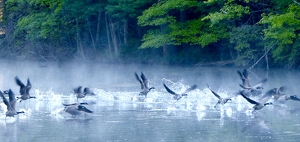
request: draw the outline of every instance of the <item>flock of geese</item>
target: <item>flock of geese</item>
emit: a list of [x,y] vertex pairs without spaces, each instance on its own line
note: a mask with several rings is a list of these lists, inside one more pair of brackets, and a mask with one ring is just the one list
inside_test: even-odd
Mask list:
[[[218,100],[214,107],[216,108],[217,105],[223,105],[232,100],[233,97],[240,95],[246,100],[250,103],[254,105],[253,108],[255,110],[259,110],[268,105],[272,105],[272,102],[268,102],[272,97],[274,101],[276,101],[280,103],[284,103],[289,100],[300,101],[300,99],[295,95],[283,94],[287,87],[282,86],[275,88],[269,90],[262,94],[263,86],[267,81],[266,78],[261,80],[261,81],[254,85],[250,85],[249,73],[245,68],[242,72],[238,70],[237,72],[240,77],[242,84],[240,84],[241,90],[237,93],[229,97],[224,98],[222,97],[214,91],[207,84],[207,87],[211,92]],[[15,95],[11,89],[3,91],[4,92],[0,91],[0,95],[4,103],[7,107],[6,117],[14,117],[14,116],[25,112],[23,111],[16,111],[15,107],[17,100],[21,100],[19,102],[29,99],[35,98],[35,96],[30,96],[29,92],[32,86],[28,77],[26,86],[18,77],[15,77],[16,84],[20,87],[19,91],[20,95],[19,97],[15,97]],[[64,111],[74,116],[81,114],[81,112],[92,113],[94,112],[84,107],[89,103],[79,103],[78,99],[83,98],[88,95],[96,95],[86,86],[82,91],[82,86],[75,87],[73,90],[76,95],[77,99],[76,103],[68,104],[61,104],[65,107]],[[149,81],[146,77],[142,71],[140,77],[135,71],[135,76],[137,80],[141,86],[141,90],[139,94],[140,97],[147,98],[147,94],[155,87],[149,87]],[[197,88],[197,85],[193,85],[182,93],[177,93],[173,91],[163,82],[163,85],[167,92],[171,94],[174,100],[179,100],[183,97],[188,96],[187,93]],[[261,97],[258,101],[251,99],[251,97]],[[7,94],[8,95],[8,99],[4,96]]]

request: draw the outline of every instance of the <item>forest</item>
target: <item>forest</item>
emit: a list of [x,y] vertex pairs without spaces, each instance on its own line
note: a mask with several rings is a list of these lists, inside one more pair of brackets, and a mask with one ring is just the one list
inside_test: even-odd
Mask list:
[[300,0],[294,0],[0,0],[0,58],[5,59],[62,62],[72,60],[90,61],[108,63],[134,63],[172,65],[215,66],[251,67],[300,69]]

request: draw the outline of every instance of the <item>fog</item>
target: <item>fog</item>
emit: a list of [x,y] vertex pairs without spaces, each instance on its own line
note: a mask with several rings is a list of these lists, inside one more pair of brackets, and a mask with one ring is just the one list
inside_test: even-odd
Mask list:
[[[19,88],[14,81],[14,77],[18,76],[25,85],[27,78],[29,78],[32,84],[32,89],[47,90],[51,90],[65,94],[72,93],[72,89],[79,86],[102,89],[106,91],[140,91],[140,85],[134,77],[134,72],[139,73],[143,71],[150,82],[150,86],[155,86],[156,90],[164,90],[162,85],[163,81],[169,80],[173,82],[181,82],[182,84],[189,85],[197,84],[199,89],[204,89],[208,83],[211,87],[211,88],[222,92],[226,91],[231,93],[241,89],[238,85],[241,81],[236,71],[244,68],[200,67],[188,67],[153,65],[127,64],[105,64],[94,62],[86,62],[74,61],[61,63],[49,62],[40,62],[18,61],[1,60],[0,67],[0,90],[6,90],[10,88],[14,91],[17,92]],[[282,86],[287,86],[289,93],[297,94],[300,73],[296,70],[274,69],[267,70],[263,69],[255,69],[250,71],[251,84],[255,84],[264,78],[268,78],[268,81],[265,86],[266,89]]]

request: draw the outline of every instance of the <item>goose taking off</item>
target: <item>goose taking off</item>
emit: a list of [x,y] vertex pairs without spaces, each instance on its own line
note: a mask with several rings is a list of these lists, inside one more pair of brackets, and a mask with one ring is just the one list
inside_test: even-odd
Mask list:
[[208,88],[212,93],[212,94],[218,98],[219,99],[217,103],[216,103],[214,107],[215,109],[218,104],[219,104],[223,105],[227,103],[229,101],[231,101],[231,97],[223,98],[219,96],[221,95],[219,95],[210,88],[208,84],[207,86]]
[[282,104],[284,104],[287,102],[285,101],[291,100],[296,101],[300,101],[300,100],[296,95],[282,94],[280,93],[286,90],[286,87],[285,86],[281,86],[278,88],[274,88],[274,95],[273,93],[274,100]]
[[142,91],[138,94],[146,97],[147,97],[148,91],[149,93],[152,89],[156,89],[154,87],[150,87],[149,89],[149,82],[148,80],[143,73],[142,71],[141,74],[141,79],[135,71],[135,76],[138,81],[140,82]]
[[19,114],[20,113],[24,113],[24,111],[18,112],[15,110],[16,100],[15,96],[11,89],[8,89],[10,90],[3,92],[7,94],[8,94],[9,97],[9,101],[5,98],[2,92],[0,90],[0,94],[2,98],[4,103],[7,107],[6,117],[14,117],[14,116]]
[[172,97],[176,100],[180,100],[183,96],[187,96],[187,94],[185,94],[197,88],[197,85],[193,85],[193,86],[187,89],[182,93],[180,94],[176,93],[166,86],[164,82],[163,84],[164,86],[167,91],[168,92],[174,96]]
[[266,103],[271,97],[274,92],[274,89],[270,89],[272,90],[267,91],[259,101],[255,101],[249,98],[242,93],[244,92],[240,92],[240,95],[242,95],[242,97],[246,99],[249,103],[254,104],[253,109],[255,110],[259,110],[263,108],[263,107],[267,105],[271,105],[272,104],[271,102],[267,103]]
[[242,84],[240,84],[240,88],[241,86],[244,90],[243,89],[243,93],[245,96],[249,96],[253,95],[256,96],[261,94],[261,90],[264,88],[262,86],[267,82],[267,78],[264,79],[260,81],[256,84],[252,86],[251,86],[249,82],[250,82],[249,74],[247,70],[245,69],[244,68],[243,72],[242,72],[238,70],[237,72],[239,75],[242,81]]
[[18,86],[20,86],[20,92],[19,90],[21,97],[17,97],[17,99],[21,99],[20,102],[23,100],[26,100],[32,98],[37,98],[34,96],[30,96],[29,92],[32,86],[28,77],[26,86],[22,83],[20,79],[19,79],[16,75],[15,80]]
[[65,106],[65,110],[64,108],[65,112],[66,112],[72,115],[73,116],[79,115],[82,113],[80,112],[92,113],[94,112],[90,110],[83,106],[84,105],[88,104],[86,103],[74,103],[72,104],[62,104]]
[[82,93],[82,86],[79,86],[73,89],[73,90],[76,95],[77,99],[78,102],[78,98],[83,98],[87,95],[95,95],[95,93],[94,93],[87,87],[84,88]]

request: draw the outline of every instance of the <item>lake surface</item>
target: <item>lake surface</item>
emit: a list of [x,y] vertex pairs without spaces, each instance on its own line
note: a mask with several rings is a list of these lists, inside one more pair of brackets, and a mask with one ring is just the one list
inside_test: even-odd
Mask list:
[[[28,77],[32,84],[31,95],[37,98],[16,103],[16,110],[26,112],[14,117],[5,117],[6,107],[0,99],[0,140],[13,142],[18,141],[87,141],[91,142],[96,141],[173,141],[223,141],[227,142],[238,141],[269,141],[273,142],[290,141],[299,141],[300,137],[300,102],[289,101],[285,104],[273,104],[255,112],[249,109],[254,106],[239,96],[234,97],[231,102],[221,106],[214,107],[218,100],[205,85],[209,84],[210,88],[224,97],[233,95],[242,88],[238,85],[242,83],[236,71],[244,68],[183,67],[132,65],[117,65],[90,63],[66,63],[62,64],[1,61],[0,66],[0,91],[11,88],[18,97],[19,95],[19,88],[13,80],[16,75],[25,83]],[[250,71],[251,83],[254,84],[264,78],[268,78],[268,82],[264,86],[263,93],[269,89],[283,85],[287,86],[286,93],[298,95],[300,73],[296,70],[286,70],[274,69],[269,71],[262,69],[255,69]],[[77,100],[72,89],[80,85],[89,88],[97,95],[84,97],[78,101],[90,103],[86,107],[95,113],[89,114],[82,114],[74,118],[65,112],[62,103],[75,103]],[[150,86],[156,87],[148,95],[144,102],[138,102],[140,83],[135,79],[134,72],[140,74],[142,70],[149,80]],[[178,101],[172,99],[172,95],[167,92],[163,86],[163,82],[176,92],[181,92],[197,83],[198,88],[188,93],[188,96],[184,97]],[[252,98],[256,101],[260,98]]]

